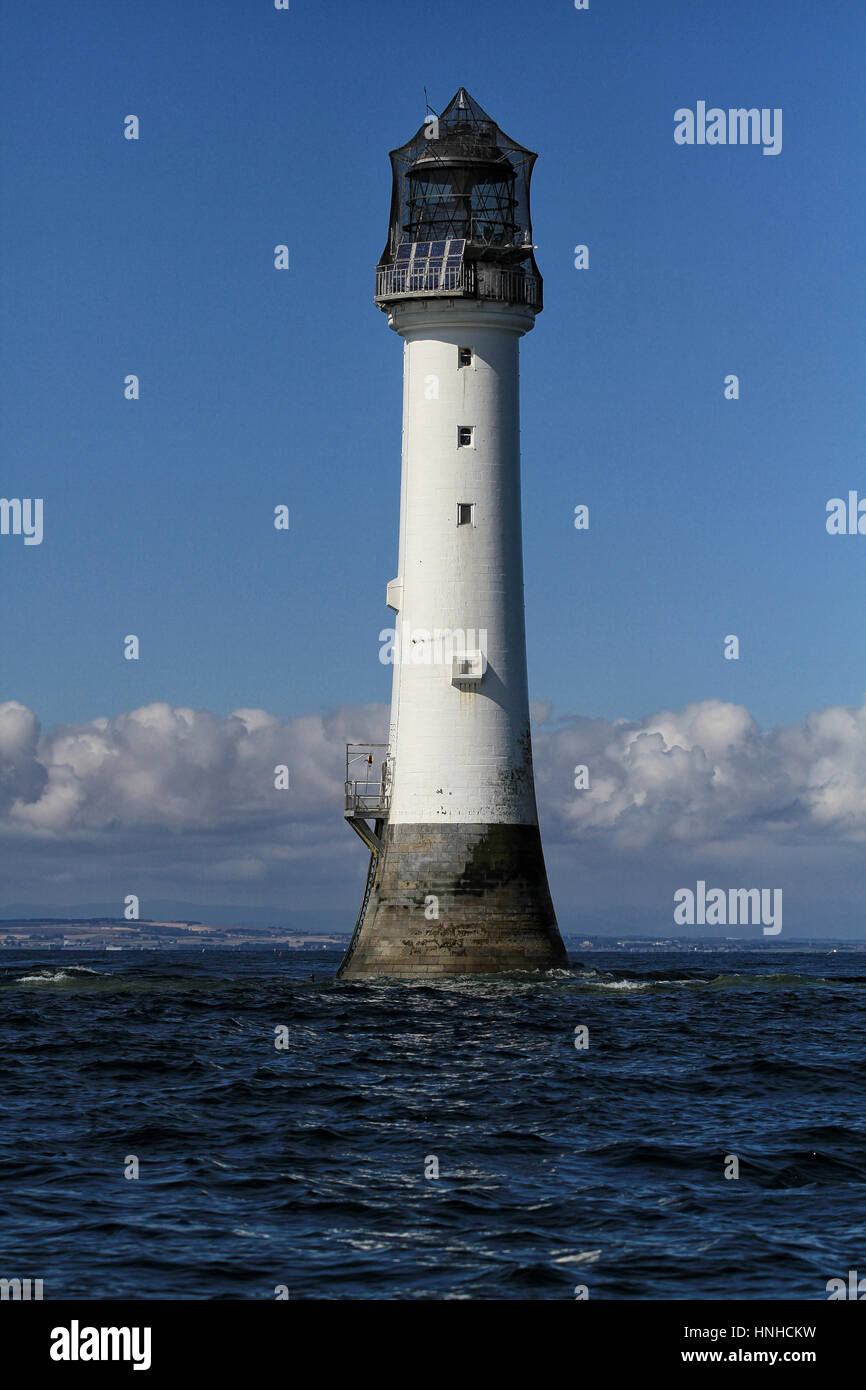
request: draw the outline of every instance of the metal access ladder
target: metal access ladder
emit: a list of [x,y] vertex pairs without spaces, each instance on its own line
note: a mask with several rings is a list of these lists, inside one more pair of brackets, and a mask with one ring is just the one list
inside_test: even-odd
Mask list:
[[[364,922],[375,878],[379,855],[376,850],[371,850],[364,893],[362,902],[349,944],[343,959],[337,972],[338,979],[342,976],[354,953]],[[381,831],[384,825],[384,821],[377,821],[375,826],[377,835],[381,838]]]

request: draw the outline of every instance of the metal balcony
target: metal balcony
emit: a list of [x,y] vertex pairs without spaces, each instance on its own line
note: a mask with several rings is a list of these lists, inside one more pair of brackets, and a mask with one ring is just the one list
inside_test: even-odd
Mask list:
[[389,797],[385,784],[381,782],[372,782],[352,779],[345,782],[345,805],[344,816],[349,817],[382,818],[388,815]]
[[396,264],[377,266],[375,274],[375,302],[380,304],[412,298],[463,297],[526,305],[540,312],[542,308],[542,283],[540,277],[520,269],[510,269],[466,262],[456,266],[443,265],[433,270],[415,270]]
[[381,832],[388,815],[390,796],[391,767],[388,744],[346,744],[346,774],[344,786],[344,817],[374,855],[379,855],[382,847]]

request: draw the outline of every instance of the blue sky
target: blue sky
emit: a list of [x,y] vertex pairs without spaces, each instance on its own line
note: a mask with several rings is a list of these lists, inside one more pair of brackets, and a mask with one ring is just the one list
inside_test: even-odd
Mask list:
[[[145,6],[49,3],[7,6],[2,48],[2,495],[44,497],[44,544],[0,536],[0,698],[25,704],[45,726],[110,718],[155,701],[227,714],[240,707],[260,707],[284,721],[389,699],[390,673],[377,659],[386,583],[396,571],[402,346],[372,302],[372,272],[386,232],[390,185],[387,152],[418,129],[428,100],[440,110],[462,83],[512,137],[538,151],[532,213],[547,306],[521,350],[527,624],[531,697],[563,716],[634,720],[708,699],[744,705],[761,727],[801,722],[810,710],[863,703],[866,537],[828,537],[826,500],[866,486],[862,441],[864,279],[862,69],[866,12],[855,0],[733,0],[722,7],[683,1],[528,5],[505,0],[356,4],[293,0],[287,13],[262,0],[154,0]],[[674,110],[697,104],[783,108],[783,152],[770,158],[754,147],[679,147],[673,140]],[[291,531],[276,533],[270,520],[277,503],[291,507]],[[122,660],[124,634],[139,634],[141,660]],[[274,244],[289,244],[291,270],[273,270]],[[574,504],[590,505],[590,531],[574,531]],[[123,117],[140,116],[141,140],[123,140]],[[141,401],[123,399],[123,378],[140,375]],[[722,659],[727,633],[740,636],[740,661]],[[590,270],[573,269],[575,244],[590,246]],[[726,374],[739,375],[741,399],[723,399]]]
[[[866,688],[862,633],[866,540],[826,535],[826,499],[866,485],[862,459],[864,184],[860,70],[866,14],[857,4],[595,4],[585,13],[563,4],[449,3],[426,7],[295,2],[287,14],[262,3],[18,5],[7,19],[4,47],[4,495],[45,497],[44,545],[2,544],[4,684],[49,722],[111,714],[152,698],[228,711],[252,703],[286,715],[388,696],[390,674],[377,660],[384,586],[395,568],[399,474],[401,345],[371,301],[372,272],[388,221],[389,151],[424,119],[424,91],[439,109],[462,82],[513,137],[539,151],[532,198],[547,308],[521,350],[528,629],[532,696],[564,710],[618,718],[712,696],[744,702],[762,722],[789,721],[830,702],[859,702]],[[676,147],[672,112],[697,101],[784,108],[783,154],[768,158],[752,147]],[[291,532],[274,533],[269,517],[279,501],[291,506]],[[121,660],[125,633],[142,637],[141,661]],[[590,532],[574,532],[573,505],[590,504]],[[721,657],[726,633],[741,636],[740,662]],[[123,400],[126,373],[141,376],[141,401]],[[274,271],[272,247],[290,245],[291,270]],[[140,115],[141,140],[122,139],[122,118]],[[726,373],[740,375],[741,400],[723,400]],[[575,244],[590,246],[590,270],[573,269]]]

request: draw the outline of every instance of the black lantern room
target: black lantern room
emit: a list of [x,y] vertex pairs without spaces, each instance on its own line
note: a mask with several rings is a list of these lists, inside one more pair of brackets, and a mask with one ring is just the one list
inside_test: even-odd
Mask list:
[[376,273],[376,301],[384,308],[394,300],[417,296],[442,295],[496,299],[528,305],[537,312],[542,308],[542,282],[534,260],[529,201],[530,178],[536,155],[507,137],[462,87],[439,117],[431,114],[410,142],[390,153],[393,176],[389,236]]

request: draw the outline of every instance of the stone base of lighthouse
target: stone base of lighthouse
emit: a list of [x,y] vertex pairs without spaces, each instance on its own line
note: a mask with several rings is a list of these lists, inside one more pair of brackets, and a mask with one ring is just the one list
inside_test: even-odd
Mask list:
[[567,967],[568,962],[551,901],[538,826],[510,824],[397,824],[384,827],[383,846],[363,924],[338,973],[344,978],[383,977],[417,978]]

